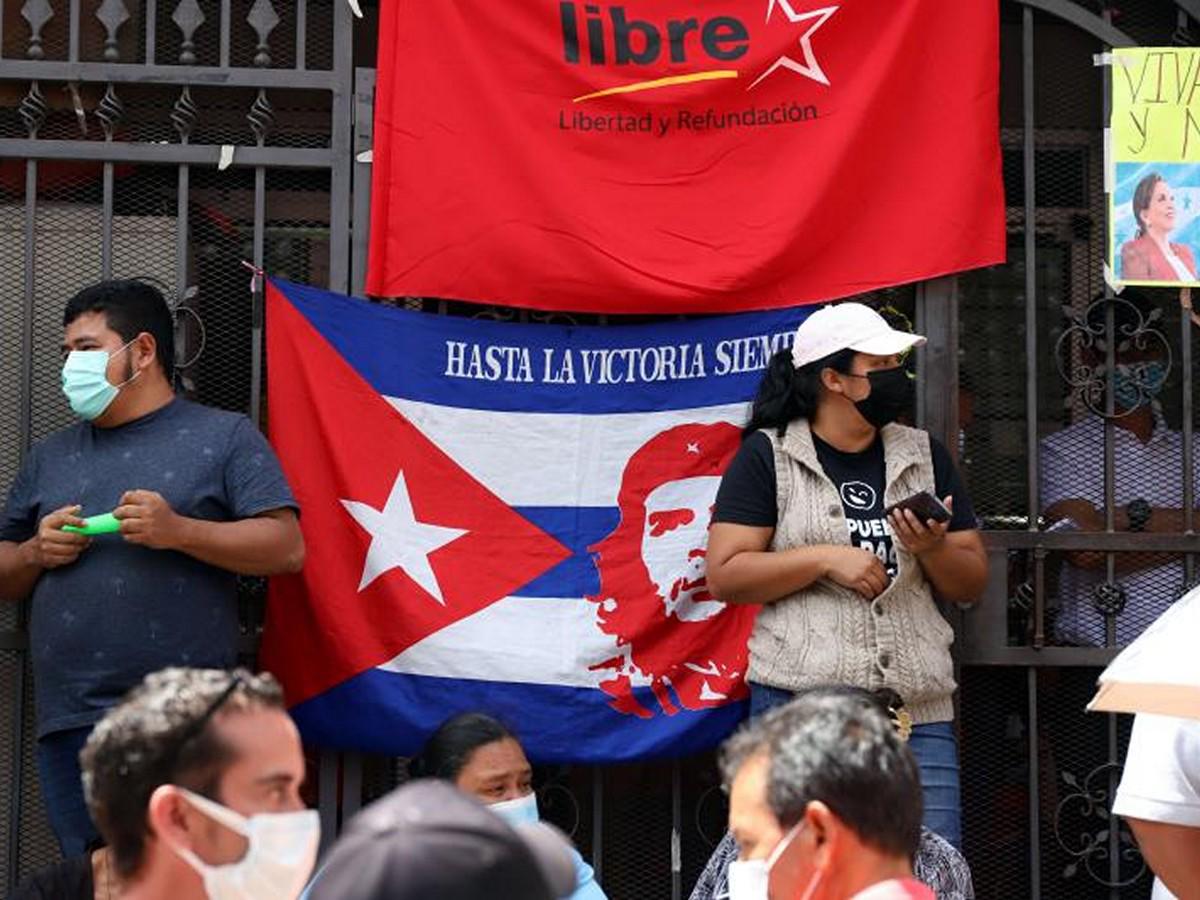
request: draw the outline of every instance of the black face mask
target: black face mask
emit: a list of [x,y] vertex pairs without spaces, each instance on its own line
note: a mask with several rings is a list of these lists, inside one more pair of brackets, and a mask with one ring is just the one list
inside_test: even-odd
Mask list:
[[895,421],[899,415],[912,407],[915,397],[914,382],[905,366],[899,366],[894,368],[869,372],[866,377],[870,385],[870,393],[865,399],[855,402],[855,406],[864,419],[876,428],[880,428]]

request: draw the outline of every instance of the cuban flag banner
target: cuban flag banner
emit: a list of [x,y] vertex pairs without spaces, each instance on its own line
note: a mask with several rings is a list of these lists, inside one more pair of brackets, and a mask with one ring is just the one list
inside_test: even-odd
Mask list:
[[739,444],[747,407],[771,353],[788,346],[806,308],[647,325],[581,327],[457,318],[383,306],[277,280],[267,281],[268,431],[299,501],[308,553],[303,573],[271,580],[261,664],[282,679],[294,716],[307,740],[317,745],[399,755],[412,754],[445,718],[468,709],[496,714],[516,730],[533,759],[544,762],[610,762],[693,753],[718,743],[745,714],[746,642],[757,608],[727,606],[712,597],[705,584],[705,540],[720,476]]

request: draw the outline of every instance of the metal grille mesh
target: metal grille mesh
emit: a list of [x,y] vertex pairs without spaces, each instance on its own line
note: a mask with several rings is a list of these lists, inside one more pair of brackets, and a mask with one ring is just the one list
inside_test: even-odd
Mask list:
[[[1085,713],[1084,707],[1095,691],[1096,668],[1038,669],[1030,686],[1030,669],[969,667],[962,672],[961,764],[963,778],[965,854],[971,866],[978,900],[1035,896],[1032,848],[1036,847],[1039,897],[1069,900],[1110,900],[1115,896],[1130,900],[1148,897],[1151,878],[1124,825],[1109,814],[1128,742],[1131,718]],[[1037,819],[1037,841],[1030,841],[1031,818]],[[1036,722],[1030,720],[1030,689],[1036,705]],[[1116,845],[1109,839],[1116,828]]]
[[[1002,28],[1004,176],[1009,208],[1009,264],[961,276],[963,464],[975,505],[989,529],[1017,530],[1029,527],[1025,389],[1028,364],[1035,366],[1039,440],[1062,431],[1087,415],[1060,375],[1060,356],[1077,359],[1078,347],[1064,336],[1063,307],[1080,314],[1100,291],[1104,240],[1101,95],[1090,57],[1102,47],[1073,26],[1037,14],[1035,140],[1038,352],[1031,362],[1025,356],[1025,280],[1019,4],[1004,3]],[[1035,679],[1036,719],[1030,721],[1027,669],[967,667],[962,676],[962,753],[966,848],[981,899],[1032,896],[1030,809],[1038,812],[1042,897],[1109,897],[1107,862],[1097,869],[1102,817],[1078,804],[1081,790],[1111,790],[1107,765],[1123,756],[1128,726],[1081,713],[1097,673],[1087,669],[1042,670]],[[185,389],[202,402],[245,412],[250,396],[248,274],[236,264],[253,249],[253,172],[192,168],[188,205],[190,285],[175,284],[176,168],[117,165],[113,272],[156,277],[176,297],[188,286],[198,289],[188,303],[204,324],[203,352],[181,373]],[[24,318],[20,302],[0,303],[0,382],[16,385],[22,365],[32,366],[34,440],[70,420],[57,386],[61,304],[70,291],[99,276],[99,164],[41,163],[39,176],[32,360],[19,352]],[[603,883],[612,898],[667,897],[671,891],[672,764],[651,763],[604,770],[602,797],[595,797],[592,770],[578,767],[539,773],[545,816],[571,831],[585,856],[591,857],[595,803],[601,803]],[[315,285],[327,282],[330,261],[328,176],[274,169],[267,174],[266,267],[276,274]],[[0,831],[0,884],[6,883],[10,836],[15,836],[20,875],[55,858],[56,850],[44,824],[32,759],[32,706],[27,675],[20,737],[0,728],[0,759],[19,759],[21,821]],[[684,896],[721,833],[725,806],[710,758],[680,763],[682,880]],[[1154,560],[1125,551],[1116,555],[1117,581],[1144,574],[1098,642],[1123,644],[1150,621],[1159,599],[1176,597],[1188,574],[1179,559]],[[0,283],[7,298],[23,297],[23,162],[0,161]],[[266,143],[298,147],[328,146],[328,101],[325,95],[268,90],[275,114]],[[195,143],[250,143],[253,139],[246,117],[254,91],[195,87],[191,95],[203,112],[189,138]],[[125,109],[119,139],[178,142],[171,116],[179,90],[130,84],[118,87]],[[1112,22],[1146,44],[1178,41],[1175,5],[1141,0],[1124,4]],[[1009,568],[1009,644],[1030,643],[1032,555],[1013,550]],[[308,0],[307,67],[330,68],[333,54],[332,0]],[[1047,643],[1073,643],[1059,627],[1072,598],[1059,588],[1073,561],[1054,553],[1047,560]],[[80,125],[65,84],[44,82],[41,88],[51,108],[40,135],[53,139],[80,139]],[[0,486],[10,483],[19,457],[23,428],[13,394],[0,397]],[[230,63],[252,66],[258,39],[246,22],[251,0],[234,0]],[[295,4],[275,3],[281,19],[270,39],[271,67],[295,63]],[[403,778],[398,761],[373,756],[365,760],[364,801],[379,796]],[[1,83],[0,138],[27,136],[15,107],[27,84]],[[157,61],[174,65],[183,47],[167,3],[159,3]],[[121,33],[120,59],[130,63],[146,52],[142,4],[130,2],[134,17]],[[250,647],[261,625],[262,581],[243,582],[243,627]],[[81,58],[101,59],[104,37],[92,20],[99,0],[84,0]],[[216,65],[220,59],[216,14],[195,33],[197,65]],[[16,4],[3,4],[5,57],[24,57],[25,44]],[[66,15],[56,15],[41,34],[47,59],[67,58]],[[1163,419],[1177,429],[1182,373],[1177,365],[1162,397]],[[455,314],[537,318],[517,311],[424,301],[425,307]],[[896,306],[912,318],[913,289],[907,286],[860,300]],[[1158,291],[1165,316],[1159,327],[1179,360],[1177,308]],[[1149,881],[1127,860],[1120,897],[1146,897]],[[88,140],[103,137],[95,114],[101,91],[82,86]],[[13,685],[23,663],[18,650],[0,649],[0,686]],[[199,331],[190,315],[181,325],[186,349],[200,350]],[[0,630],[17,626],[17,606],[0,604]],[[16,697],[0,690],[0,717],[12,722]],[[0,809],[11,809],[14,779],[0,779]],[[1095,452],[1094,442],[1065,442],[1077,456]],[[1042,773],[1031,791],[1030,759]],[[589,323],[594,316],[553,317]],[[1097,1],[1079,4],[1099,13]]]
[[[66,299],[81,286],[101,278],[101,165],[71,166],[41,162],[35,224],[32,358],[21,353],[25,272],[23,195],[9,195],[0,206],[0,228],[8,235],[0,244],[0,278],[11,301],[0,307],[0,372],[13,388],[0,399],[0,479],[6,492],[19,463],[23,430],[19,402],[20,367],[32,367],[32,418],[28,435],[33,442],[72,421],[59,386],[62,308]],[[188,201],[190,293],[184,304],[191,312],[177,314],[181,388],[200,402],[244,412],[249,411],[252,303],[248,273],[238,261],[252,257],[254,228],[253,172],[218,173],[193,169]],[[176,282],[178,168],[171,166],[117,166],[113,214],[113,275],[153,279],[174,304],[185,291]],[[327,282],[329,271],[329,175],[288,170],[269,172],[265,181],[264,253],[267,267],[280,275],[311,283]],[[7,870],[7,847],[0,857],[0,883],[6,883],[56,859],[57,849],[45,826],[32,755],[33,705],[27,678],[20,730],[0,729],[0,756],[21,766],[20,820],[4,830],[4,840],[16,840],[17,872]],[[265,584],[261,579],[242,579],[240,594],[246,648],[251,651],[261,627]],[[17,605],[0,604],[0,629],[17,628]],[[0,714],[5,722],[14,722],[16,698],[0,691]],[[4,649],[0,666],[20,667],[23,653]],[[0,796],[6,820],[12,798]],[[11,791],[16,779],[5,779],[0,792]],[[5,668],[1,685],[16,684]]]

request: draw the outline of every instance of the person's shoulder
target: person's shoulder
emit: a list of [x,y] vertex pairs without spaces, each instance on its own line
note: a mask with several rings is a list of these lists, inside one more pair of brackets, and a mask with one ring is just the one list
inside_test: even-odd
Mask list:
[[92,427],[86,422],[76,422],[57,430],[35,442],[31,449],[32,454],[53,454],[63,452],[78,446],[86,429]]
[[172,417],[177,421],[185,421],[197,427],[212,431],[230,433],[240,428],[253,427],[251,420],[245,414],[206,405],[179,396],[172,404]]
[[1089,414],[1078,421],[1046,436],[1040,442],[1043,450],[1063,451],[1072,446],[1079,447],[1081,438],[1103,431],[1102,422],[1099,417]]
[[771,432],[765,429],[761,429],[748,435],[743,439],[740,451],[746,453],[773,455],[774,449],[774,443]]

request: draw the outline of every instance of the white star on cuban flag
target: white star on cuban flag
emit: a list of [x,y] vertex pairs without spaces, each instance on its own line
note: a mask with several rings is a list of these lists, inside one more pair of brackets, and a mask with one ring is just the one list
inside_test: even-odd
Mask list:
[[399,470],[383,510],[378,510],[366,503],[344,499],[340,501],[352,517],[372,538],[366,557],[358,591],[362,591],[377,578],[394,568],[400,568],[439,604],[445,606],[445,600],[429,559],[431,553],[467,533],[464,529],[451,528],[420,522],[414,513],[403,470]]

